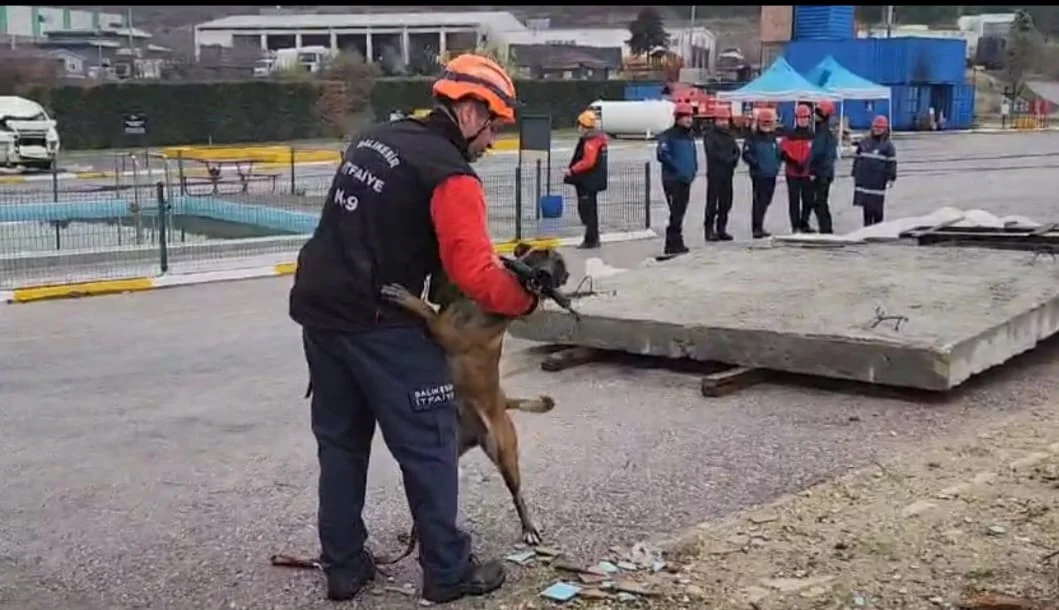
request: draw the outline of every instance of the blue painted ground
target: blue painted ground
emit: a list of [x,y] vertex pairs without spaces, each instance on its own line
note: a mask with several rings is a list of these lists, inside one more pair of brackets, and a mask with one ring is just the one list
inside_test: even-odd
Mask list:
[[[211,219],[261,227],[285,233],[308,234],[313,232],[318,222],[318,214],[285,210],[266,206],[240,203],[212,197],[192,197],[182,196],[171,199],[171,210],[174,215],[203,217]],[[124,199],[111,199],[88,202],[55,202],[20,204],[0,206],[0,222],[79,220],[128,217],[132,201]],[[157,207],[147,206],[143,213],[148,216],[157,214]]]

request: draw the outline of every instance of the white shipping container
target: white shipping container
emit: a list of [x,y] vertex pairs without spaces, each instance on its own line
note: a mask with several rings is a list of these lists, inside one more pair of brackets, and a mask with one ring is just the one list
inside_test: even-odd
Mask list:
[[599,117],[601,130],[608,134],[616,136],[633,136],[650,138],[671,127],[674,123],[673,112],[675,104],[668,100],[620,101],[609,101],[597,100],[588,105]]

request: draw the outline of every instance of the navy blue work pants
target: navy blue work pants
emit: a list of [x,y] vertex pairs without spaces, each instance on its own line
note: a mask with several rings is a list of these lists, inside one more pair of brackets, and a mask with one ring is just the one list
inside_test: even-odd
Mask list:
[[471,538],[455,526],[458,508],[458,424],[454,393],[443,350],[419,326],[378,329],[354,334],[303,330],[303,342],[313,390],[311,405],[312,429],[317,441],[320,470],[318,526],[323,564],[330,570],[353,569],[368,537],[362,518],[370,452],[376,421],[386,444],[401,468],[407,500],[420,535],[420,560],[426,580],[443,586],[457,582],[467,570]]

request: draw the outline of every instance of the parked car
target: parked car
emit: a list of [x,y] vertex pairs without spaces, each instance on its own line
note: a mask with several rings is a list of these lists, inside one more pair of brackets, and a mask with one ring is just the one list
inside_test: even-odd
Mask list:
[[56,123],[39,103],[19,96],[0,96],[0,165],[11,167],[21,166],[28,169],[50,169],[54,167],[60,147],[60,139]]

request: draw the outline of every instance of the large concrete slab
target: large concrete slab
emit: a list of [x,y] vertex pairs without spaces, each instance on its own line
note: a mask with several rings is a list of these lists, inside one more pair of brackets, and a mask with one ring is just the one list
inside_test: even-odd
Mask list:
[[[515,337],[560,344],[580,345],[654,356],[685,357],[829,377],[932,390],[949,390],[975,374],[1006,361],[1059,331],[1059,267],[1042,258],[1032,265],[1032,253],[963,248],[937,248],[900,245],[861,245],[827,249],[732,244],[707,248],[667,262],[634,269],[595,281],[596,295],[577,300],[581,322],[550,304],[510,329]],[[876,307],[889,314],[908,317],[898,330],[887,320],[874,326]]]

